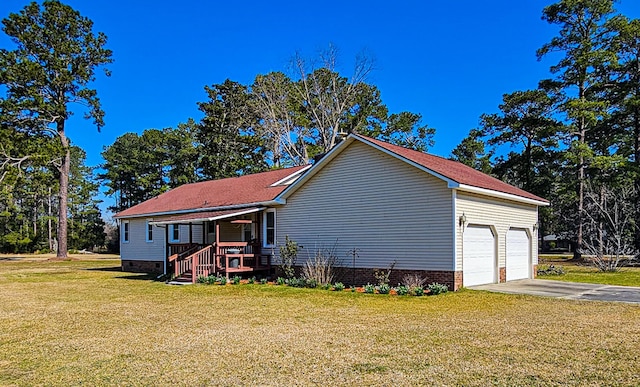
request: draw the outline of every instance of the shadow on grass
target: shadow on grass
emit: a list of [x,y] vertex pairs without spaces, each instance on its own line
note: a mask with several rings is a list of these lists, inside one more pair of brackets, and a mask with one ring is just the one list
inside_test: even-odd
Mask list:
[[92,268],[88,268],[85,270],[93,271],[97,271],[116,272],[122,272],[122,268],[119,266],[115,266],[113,267],[102,267]]
[[142,273],[138,274],[132,273],[129,275],[119,276],[115,278],[121,279],[134,280],[155,281],[161,282],[160,281],[155,274],[148,274]]

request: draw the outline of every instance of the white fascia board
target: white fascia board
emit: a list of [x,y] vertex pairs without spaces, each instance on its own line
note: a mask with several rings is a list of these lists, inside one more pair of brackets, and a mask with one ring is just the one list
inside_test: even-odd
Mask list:
[[143,217],[151,217],[169,215],[176,215],[181,214],[202,212],[215,211],[219,211],[236,209],[241,208],[263,206],[275,206],[283,204],[275,199],[269,201],[261,202],[247,203],[234,205],[213,207],[190,209],[183,210],[169,211],[150,213],[131,215],[127,216],[115,217],[113,218],[117,220],[120,219],[127,219]]
[[533,199],[523,197],[512,194],[477,187],[463,184],[459,184],[459,185],[456,189],[461,191],[479,194],[513,201],[532,205],[541,206],[549,206],[550,203]]
[[260,207],[258,208],[254,208],[243,211],[240,211],[228,214],[212,217],[196,218],[188,220],[159,221],[150,221],[149,224],[158,225],[180,224],[184,224],[196,222],[211,221],[219,220],[231,217],[243,215],[258,212],[265,209],[267,207]]
[[288,184],[292,184],[296,180],[306,171],[313,166],[312,165],[309,165],[277,181],[270,186],[274,187],[288,183],[286,182],[288,181],[292,181]]
[[312,177],[340,153],[350,144],[355,141],[355,137],[353,135],[349,135],[346,139],[333,148],[323,157],[316,163],[311,166],[307,171],[308,172],[304,174],[290,185],[273,200],[279,204],[285,204],[288,197],[294,192],[308,181]]

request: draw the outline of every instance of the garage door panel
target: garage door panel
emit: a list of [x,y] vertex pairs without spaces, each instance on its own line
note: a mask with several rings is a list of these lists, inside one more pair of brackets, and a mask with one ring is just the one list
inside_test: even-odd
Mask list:
[[490,228],[486,226],[468,226],[465,230],[463,236],[463,286],[471,286],[495,282],[495,238]]
[[507,281],[530,278],[530,269],[531,265],[530,261],[531,241],[525,229],[511,229],[507,232],[506,241],[506,279]]

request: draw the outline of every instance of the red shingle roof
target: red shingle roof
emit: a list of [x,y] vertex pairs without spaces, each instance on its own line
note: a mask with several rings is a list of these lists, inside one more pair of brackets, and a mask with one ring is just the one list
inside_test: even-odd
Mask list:
[[287,185],[270,186],[273,184],[301,170],[308,166],[295,167],[236,177],[217,180],[206,181],[179,186],[154,198],[148,200],[123,211],[115,215],[116,218],[137,216],[193,210],[195,211],[228,206],[239,206],[265,202],[273,200],[285,189]]
[[407,160],[415,163],[457,183],[518,196],[525,198],[548,203],[547,200],[504,182],[498,179],[483,173],[461,163],[455,161],[409,149],[364,136],[360,135],[353,135],[362,140],[376,145]]

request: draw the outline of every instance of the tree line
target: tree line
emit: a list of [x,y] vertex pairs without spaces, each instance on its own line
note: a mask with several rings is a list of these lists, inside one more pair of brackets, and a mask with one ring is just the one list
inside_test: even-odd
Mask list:
[[[498,113],[482,115],[479,128],[474,129],[453,151],[453,158],[552,201],[550,207],[541,209],[540,234],[554,233],[572,242],[576,259],[584,252],[599,257],[610,255],[618,257],[637,254],[640,247],[640,208],[639,203],[640,181],[640,20],[632,20],[616,12],[612,0],[564,0],[544,8],[542,19],[559,27],[559,34],[537,51],[538,60],[548,57],[561,58],[549,68],[553,78],[540,80],[538,88],[505,94]],[[504,145],[514,149],[505,155],[498,152]]]
[[[57,215],[58,256],[66,256],[65,233],[79,217],[74,203],[82,203],[82,211],[92,208],[98,180],[116,200],[111,210],[120,211],[182,184],[308,163],[313,157],[327,152],[348,133],[359,133],[425,152],[432,146],[435,130],[424,124],[420,115],[412,112],[389,112],[378,88],[367,80],[374,69],[371,59],[361,54],[348,77],[337,70],[337,51],[333,46],[311,60],[295,54],[288,73],[280,71],[257,75],[249,85],[229,80],[205,87],[206,100],[197,104],[203,119],[188,119],[174,128],[150,129],[140,133],[126,133],[104,149],[100,175],[94,176],[83,165],[82,152],[70,144],[64,125],[76,101],[87,107],[87,115],[100,130],[103,116],[96,90],[89,88],[97,70],[112,62],[104,34],[92,32],[92,22],[61,2],[48,0],[41,7],[34,3],[3,21],[4,30],[17,45],[17,50],[0,50],[0,82],[4,87],[0,100],[1,172],[0,226],[4,232],[22,238],[50,231],[43,225]],[[556,234],[572,241],[577,256],[586,251],[591,254],[636,253],[640,244],[638,196],[640,175],[640,22],[616,13],[613,0],[561,0],[543,9],[542,19],[558,27],[559,33],[537,51],[538,58],[561,58],[550,68],[551,78],[540,80],[538,88],[505,94],[498,113],[481,115],[479,124],[450,154],[455,159],[550,200],[553,205],[540,209],[540,235]],[[77,190],[86,193],[82,199],[69,198]]]

